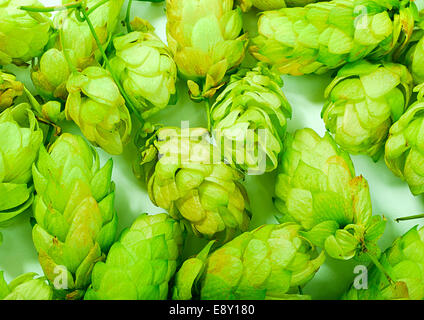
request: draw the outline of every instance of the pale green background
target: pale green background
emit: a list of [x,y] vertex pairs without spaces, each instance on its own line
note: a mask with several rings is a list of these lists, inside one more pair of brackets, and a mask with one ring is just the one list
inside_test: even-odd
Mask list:
[[[383,214],[388,220],[386,232],[380,242],[382,250],[387,248],[394,239],[416,224],[423,224],[423,220],[399,223],[393,222],[395,218],[424,212],[423,197],[414,197],[410,192],[407,185],[389,171],[382,160],[376,163],[366,156],[352,156],[357,174],[366,177],[370,186],[374,214]],[[326,130],[320,116],[321,109],[324,103],[323,93],[330,80],[330,76],[307,76],[299,77],[283,76],[285,84],[283,90],[291,104],[293,109],[293,119],[289,121],[288,127],[290,131],[306,127],[314,129],[322,136]],[[128,226],[142,212],[153,214],[164,211],[154,206],[149,199],[144,185],[133,176],[132,165],[136,150],[133,146],[129,145],[122,156],[113,156],[114,163],[113,178],[116,184],[116,208],[118,212],[121,229]],[[31,238],[31,227],[29,221],[30,211],[15,220],[7,228],[1,229],[4,237],[3,244],[0,248],[0,270],[4,270],[8,281],[25,272],[37,272],[42,274]],[[304,292],[310,294],[316,299],[337,299],[350,284],[354,276],[353,269],[356,263],[352,261],[347,262],[337,261],[328,258],[313,280],[304,288]],[[250,198],[253,215],[251,229],[265,223],[275,223],[273,216],[276,212],[271,200],[273,193],[275,174],[271,173],[260,176],[248,176],[244,182]],[[189,101],[185,84],[181,82],[178,86],[179,92],[179,102],[153,118],[167,125],[180,125],[180,120],[189,120],[191,127],[206,125],[206,117],[203,106]],[[166,21],[163,4],[153,4],[134,1],[132,13],[150,21],[155,27],[158,35],[166,42],[165,25]],[[206,241],[193,238],[185,253],[186,256],[197,252]],[[16,72],[18,76],[29,88],[33,89],[26,70],[11,67],[7,69]],[[247,14],[246,29],[253,33],[256,25],[255,12]],[[63,127],[64,131],[79,133],[79,129],[67,122]],[[98,148],[103,164],[110,156]],[[47,5],[59,4],[60,0],[41,0]]]

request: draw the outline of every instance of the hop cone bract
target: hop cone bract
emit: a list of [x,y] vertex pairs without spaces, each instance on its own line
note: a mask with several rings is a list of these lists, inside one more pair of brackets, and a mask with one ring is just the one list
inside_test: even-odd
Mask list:
[[313,129],[298,130],[294,135],[287,135],[286,142],[287,148],[283,154],[279,168],[275,190],[276,195],[275,204],[281,214],[280,221],[296,221],[306,230],[302,234],[317,246],[324,248],[328,255],[336,259],[342,259],[346,260],[355,257],[362,258],[362,254],[366,252],[376,257],[380,254],[376,242],[384,232],[385,222],[380,216],[372,216],[372,209],[370,195],[367,182],[362,176],[355,176],[353,164],[348,154],[337,146],[334,140],[327,132],[322,139]]
[[283,141],[286,125],[286,118],[291,118],[291,107],[281,89],[283,83],[280,76],[269,70],[265,65],[260,63],[252,70],[243,69],[231,77],[230,82],[224,90],[217,98],[215,103],[211,108],[211,117],[216,138],[223,147],[225,157],[230,160],[237,167],[243,170],[249,170],[256,172],[272,171],[277,167],[279,155],[283,148]]
[[96,262],[102,260],[115,239],[117,224],[117,217],[114,207],[114,187],[111,177],[113,164],[111,158],[101,169],[98,155],[94,149],[88,145],[82,137],[65,133],[57,139],[47,152],[43,145],[40,149],[39,157],[33,167],[34,186],[37,193],[35,198],[33,210],[36,223],[33,228],[33,241],[39,257],[39,261],[47,278],[58,290],[62,289],[69,293],[68,298],[80,297],[81,293],[90,284],[92,268]]
[[43,5],[37,0],[2,0],[0,3],[0,65],[6,65],[12,63],[21,65],[42,54],[43,50],[47,43],[50,37],[52,24],[48,13],[35,13],[18,9],[22,6],[29,6],[42,7]]
[[156,134],[156,139],[143,151],[141,162],[147,183],[147,187],[150,198],[154,204],[168,211],[171,216],[176,219],[181,219],[190,225],[196,234],[209,238],[218,238],[223,241],[231,240],[239,231],[246,231],[250,220],[249,206],[246,192],[240,181],[243,175],[229,166],[221,162],[219,157],[214,156],[215,149],[208,140],[209,134],[207,130],[202,128],[183,129],[169,127],[159,129]]
[[123,146],[128,142],[132,125],[130,116],[124,100],[116,84],[108,71],[99,67],[89,67],[81,72],[73,73],[69,78],[67,85],[69,95],[66,102],[65,111],[67,119],[73,120],[80,128],[85,137],[94,144],[99,146],[107,152],[111,154],[119,154],[123,152]]
[[113,41],[115,51],[115,57],[111,59],[112,67],[121,80],[124,89],[137,109],[141,112],[142,117],[146,119],[155,113],[166,107],[176,93],[176,89],[175,85],[177,73],[177,69],[169,50],[163,42],[152,32],[134,31],[130,33],[116,38]]
[[12,218],[30,207],[33,200],[33,192],[31,168],[37,156],[39,148],[43,141],[43,133],[29,105],[25,103],[7,109],[0,114],[0,219],[0,223]]
[[247,43],[247,36],[242,34],[242,17],[240,8],[233,9],[233,0],[167,0],[166,12],[167,16],[167,34],[168,44],[173,54],[181,76],[187,80],[192,98],[197,99],[207,98],[213,96],[218,88],[222,85],[227,72],[237,67],[243,60]]
[[185,261],[177,273],[173,295],[173,299],[184,300],[195,298],[199,298],[203,300],[252,300],[275,299],[304,299],[308,297],[298,294],[298,287],[302,286],[311,280],[325,260],[324,252],[318,255],[311,243],[300,235],[299,231],[301,227],[293,222],[279,225],[264,225],[250,232],[245,232],[212,253],[209,252],[212,242],[195,257]]
[[6,282],[3,276],[3,272],[0,272],[0,300],[53,300],[53,291],[52,287],[47,284],[45,278],[41,278],[35,273],[27,273],[20,276],[16,278],[8,284]]
[[384,146],[391,124],[399,119],[408,105],[412,90],[413,79],[407,68],[403,65],[384,62],[380,64],[370,63],[364,60],[344,65],[326,91],[327,102],[322,111],[322,117],[328,130],[333,133],[336,141],[342,148],[352,154],[366,154],[377,160],[384,151]]
[[[282,74],[300,75],[312,73],[321,74],[331,69],[335,69],[348,62],[353,62],[367,57],[375,59],[380,59],[395,50],[400,53],[403,49],[411,34],[414,26],[413,9],[403,7],[410,4],[396,0],[332,0],[334,1],[310,4],[302,8],[284,8],[278,11],[267,11],[262,14],[258,23],[258,29],[259,35],[252,40],[251,52],[257,59],[269,63]],[[415,8],[412,1],[410,7]]]
[[131,227],[123,231],[119,239],[111,248],[105,262],[98,262],[93,269],[91,286],[85,295],[85,299],[106,300],[151,300],[168,299],[168,283],[173,276],[179,263],[183,238],[182,230],[179,223],[171,218],[166,214],[149,215],[143,214],[135,220]]

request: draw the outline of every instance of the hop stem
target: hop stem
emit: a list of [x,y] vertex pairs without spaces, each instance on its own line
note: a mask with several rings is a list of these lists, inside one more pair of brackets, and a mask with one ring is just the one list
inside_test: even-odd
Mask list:
[[130,23],[130,13],[132,4],[132,0],[128,0],[127,10],[126,11],[125,22],[127,30],[128,33],[132,32],[132,29]]
[[411,220],[424,218],[424,214],[418,214],[420,215],[415,215],[411,216],[403,217],[395,219],[396,222]]
[[209,99],[205,99],[204,102],[205,100],[205,108],[207,116],[207,128],[210,133],[211,133],[211,126],[210,109],[210,103]]

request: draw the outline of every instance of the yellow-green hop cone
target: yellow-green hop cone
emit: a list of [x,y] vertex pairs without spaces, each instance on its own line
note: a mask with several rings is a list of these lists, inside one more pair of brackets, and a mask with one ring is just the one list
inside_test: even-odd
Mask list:
[[236,4],[238,4],[244,12],[250,10],[252,6],[262,11],[275,10],[287,7],[302,7],[306,5],[312,3],[320,1],[318,0],[236,0]]
[[31,71],[31,78],[35,86],[42,97],[47,100],[52,99],[56,99],[66,101],[68,93],[66,87],[66,83],[71,73],[69,67],[68,63],[62,51],[52,48],[45,52],[39,60],[38,64],[35,65]]
[[418,84],[424,83],[424,31],[420,29],[413,34],[410,47],[407,53],[404,61],[406,65],[408,65],[409,69],[411,72],[414,79],[415,84],[420,85]]
[[239,8],[233,9],[233,0],[166,0],[167,24],[167,34],[168,44],[174,56],[180,75],[187,80],[191,97],[195,100],[212,97],[223,84],[226,73],[236,68],[244,58],[248,40],[246,35],[242,33],[242,14]]
[[258,174],[274,170],[277,166],[279,155],[283,149],[283,141],[287,122],[285,118],[291,118],[291,107],[281,89],[283,83],[280,76],[270,71],[266,65],[259,63],[253,70],[243,69],[236,74],[231,76],[231,80],[225,89],[217,98],[215,103],[211,108],[211,117],[214,136],[224,150],[224,157],[236,167],[244,171]]
[[135,31],[128,34],[114,38],[113,42],[115,50],[115,57],[111,59],[112,68],[119,78],[125,91],[135,106],[141,113],[142,117],[145,119],[168,106],[176,92],[175,84],[177,75],[177,69],[172,57],[171,53],[164,43],[151,31],[145,32]]
[[213,300],[253,300],[276,299],[306,299],[310,297],[298,294],[298,289],[311,280],[325,260],[324,252],[318,254],[313,245],[300,234],[301,227],[294,223],[285,223],[280,225],[264,225],[250,232],[245,232],[212,253],[209,253],[213,242],[206,246],[196,257],[186,260],[176,275],[173,293],[173,299],[184,300],[192,299]]
[[368,272],[367,289],[362,288],[360,283],[357,289],[354,283],[350,289],[343,295],[342,299],[349,300],[396,300],[401,299],[420,300],[424,300],[424,228],[419,229],[415,226],[402,236],[396,239],[391,247],[386,250],[382,255],[379,261],[379,266],[374,265]]
[[15,98],[20,96],[23,94],[24,86],[21,82],[17,81],[14,75],[5,73],[0,70],[0,113],[7,108],[13,105]]
[[34,217],[36,221],[32,234],[35,247],[38,253],[39,261],[47,278],[56,289],[66,294],[68,299],[80,297],[91,281],[91,272],[96,262],[103,260],[105,255],[115,239],[117,224],[117,216],[114,207],[114,185],[111,178],[113,164],[111,158],[101,169],[97,152],[81,137],[65,133],[57,139],[47,152],[43,145],[40,150],[38,159],[33,167],[33,176],[36,193],[33,208]]
[[119,239],[111,248],[105,262],[98,262],[93,269],[92,278],[92,283],[85,296],[85,300],[164,300],[168,298],[168,283],[174,275],[179,263],[183,241],[183,231],[180,227],[180,223],[172,219],[166,214],[149,215],[143,214],[136,219],[130,228],[124,230]]
[[0,272],[0,300],[53,300],[53,290],[51,286],[47,284],[46,279],[42,277],[38,277],[37,273],[27,273],[20,276],[16,278],[8,284],[6,282],[3,275],[3,272]]
[[24,103],[7,109],[0,114],[0,219],[0,223],[8,220],[23,212],[31,206],[33,199],[32,175],[31,170],[33,164],[37,157],[38,151],[43,141],[43,134],[29,104]]
[[48,13],[41,13],[29,12],[18,9],[22,6],[28,6],[43,7],[42,3],[37,0],[2,0],[0,3],[0,65],[6,65],[12,63],[19,65],[23,65],[33,58],[41,55],[45,46],[48,42],[50,37],[52,24]]
[[368,57],[379,60],[394,51],[402,51],[412,32],[414,25],[413,13],[415,8],[414,2],[393,0],[373,0],[368,1],[356,0],[334,0],[329,2],[323,2],[310,4],[302,8],[284,8],[277,11],[269,11],[262,13],[258,23],[259,36],[252,39],[251,52],[258,60],[269,63],[282,74],[300,75],[314,73],[321,74],[331,69],[335,69],[348,62],[353,62]]
[[[56,13],[53,20],[56,31],[55,40],[49,48],[37,61],[33,66],[31,73],[31,77],[35,86],[43,98],[47,100],[55,99],[65,102],[68,94],[66,84],[72,70],[81,71],[90,66],[100,66],[102,56],[88,25],[85,21],[79,21],[76,17],[75,9],[64,10]],[[97,37],[105,50],[108,45],[119,20],[119,14],[124,0],[111,0],[104,3],[91,12],[89,16],[95,30]],[[84,5],[87,11],[99,4],[102,0],[88,0]],[[62,1],[64,5],[70,1]]]
[[249,205],[246,191],[240,183],[242,174],[221,161],[220,157],[215,155],[216,150],[209,141],[209,132],[202,128],[182,129],[172,127],[160,128],[142,152],[141,156],[140,165],[147,183],[147,188],[150,198],[155,205],[164,209],[175,219],[181,220],[190,225],[195,234],[208,238],[218,239],[224,242],[230,240],[237,234],[247,230],[250,220]]
[[327,89],[325,93],[327,100],[321,115],[327,128],[334,136],[336,142],[345,150],[352,154],[365,154],[377,161],[384,152],[384,146],[390,127],[394,121],[398,120],[408,105],[412,90],[413,80],[407,68],[403,65],[385,62],[381,63],[371,63],[365,60],[347,64],[342,68]]
[[129,140],[132,125],[130,116],[124,100],[116,84],[108,71],[99,67],[89,67],[81,72],[73,73],[69,78],[67,84],[67,88],[69,95],[67,99],[65,108],[66,118],[75,122],[80,128],[85,137],[94,144],[99,146],[107,152],[114,155],[121,154],[124,146]]
[[385,146],[385,161],[388,167],[394,174],[407,182],[411,191],[415,196],[424,193],[424,172],[423,168],[424,160],[424,118],[423,114],[424,106],[424,100],[423,98],[424,90],[422,85],[415,88],[417,92],[421,87],[421,91],[418,94],[419,100],[411,105],[398,121],[394,123],[390,129],[389,136]]
[[378,258],[379,252],[376,242],[384,232],[385,222],[380,216],[372,216],[372,209],[370,195],[367,181],[361,176],[356,176],[352,161],[347,153],[338,147],[334,140],[327,132],[322,138],[314,130],[306,128],[296,131],[294,135],[288,134],[286,138],[286,149],[282,156],[275,188],[276,199],[275,204],[281,214],[279,218],[281,222],[294,221],[300,224],[304,230],[302,234],[317,246],[325,249],[328,255],[336,259],[347,260],[352,258],[367,259],[366,253]]

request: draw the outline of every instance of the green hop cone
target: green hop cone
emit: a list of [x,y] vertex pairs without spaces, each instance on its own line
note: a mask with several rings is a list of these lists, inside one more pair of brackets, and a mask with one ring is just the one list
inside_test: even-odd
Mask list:
[[8,220],[23,212],[31,206],[33,199],[33,192],[31,168],[37,156],[39,148],[43,141],[43,133],[29,105],[25,103],[7,109],[0,114],[0,219],[0,223]]
[[246,34],[241,35],[243,23],[240,8],[233,9],[233,0],[166,0],[167,24],[167,34],[168,44],[174,56],[180,75],[187,80],[191,96],[194,100],[212,97],[223,84],[226,73],[236,68],[244,58],[248,40]]
[[393,0],[371,0],[367,1],[359,0],[332,0],[334,1],[310,4],[302,8],[284,8],[278,11],[269,11],[262,13],[258,23],[258,29],[259,35],[252,40],[251,53],[259,60],[269,63],[282,74],[300,75],[313,73],[322,74],[331,69],[335,69],[346,63],[360,60],[366,57],[379,60],[395,51],[399,55],[408,41],[414,27],[414,13],[415,7],[414,2]]
[[51,286],[47,284],[45,278],[39,276],[35,273],[27,273],[20,276],[16,278],[8,284],[6,282],[3,275],[3,272],[0,272],[0,300],[53,300],[53,290]]
[[424,300],[424,228],[419,229],[415,226],[402,236],[396,239],[391,247],[386,250],[382,255],[377,265],[372,266],[368,274],[368,289],[363,289],[355,288],[355,284],[346,292],[342,298],[346,300],[396,300],[401,299]]
[[347,64],[342,68],[327,89],[325,94],[327,101],[321,114],[327,129],[333,134],[336,141],[342,148],[352,154],[365,154],[377,161],[384,152],[384,146],[390,127],[394,121],[398,120],[408,105],[412,90],[413,79],[407,68],[403,65],[385,62],[381,63],[371,63],[364,60]]
[[209,253],[212,242],[203,249],[196,257],[186,260],[176,275],[173,299],[184,300],[199,298],[203,300],[253,300],[276,299],[305,299],[309,297],[298,294],[298,288],[306,284],[313,277],[325,260],[324,252],[318,255],[313,245],[300,234],[301,227],[293,222],[279,225],[264,225],[250,232],[245,232],[212,253]]
[[0,70],[0,113],[7,108],[13,105],[15,98],[21,96],[23,93],[24,87],[22,83],[16,80],[15,76],[11,74],[5,73]]
[[[46,100],[57,99],[62,101],[66,101],[67,95],[66,82],[71,73],[71,70],[81,71],[90,66],[98,66],[102,59],[102,55],[86,21],[79,21],[76,17],[75,9],[64,10],[57,12],[54,17],[54,24],[56,29],[55,40],[49,47],[50,47],[34,65],[31,71],[31,77],[41,96]],[[94,7],[96,8],[88,15],[98,38],[104,50],[108,45],[119,21],[119,14],[124,0],[111,0],[104,3],[97,7],[103,0],[86,0],[85,7],[88,11]],[[73,1],[61,1],[65,4],[75,2]]]
[[385,147],[385,161],[388,167],[394,174],[407,182],[411,191],[415,195],[419,195],[424,193],[424,172],[423,168],[424,160],[424,118],[423,114],[424,106],[424,101],[423,97],[424,91],[424,86],[417,86],[414,90],[418,92],[418,101],[411,105],[398,121],[394,123],[390,129],[389,135]]
[[69,78],[67,84],[67,88],[69,95],[67,99],[65,108],[66,118],[75,122],[80,128],[85,137],[94,144],[99,146],[107,152],[111,154],[121,154],[123,151],[123,147],[129,140],[132,125],[130,116],[124,100],[116,84],[108,71],[99,67],[89,67],[81,72],[73,73]]
[[62,51],[52,48],[45,52],[38,61],[38,64],[34,65],[31,71],[31,78],[35,86],[42,97],[47,100],[52,99],[56,99],[66,101],[68,93],[66,87],[66,83],[71,73],[69,67],[68,63]]
[[424,83],[424,30],[420,29],[413,34],[410,47],[408,51],[404,60],[405,64],[408,65],[409,69],[411,72],[414,79],[415,84],[420,85],[418,84]]
[[284,94],[281,90],[283,83],[280,76],[269,70],[266,65],[260,63],[252,70],[243,69],[231,77],[229,84],[217,98],[215,103],[211,108],[211,116],[214,135],[224,149],[224,157],[230,160],[238,169],[259,173],[275,170],[278,163],[278,157],[283,148],[283,142],[286,126],[286,118],[291,118],[291,107]]
[[180,258],[183,240],[183,234],[179,223],[171,218],[166,214],[149,215],[143,214],[135,220],[131,227],[123,231],[119,239],[111,248],[105,262],[98,262],[93,269],[92,278],[92,284],[84,297],[88,300],[165,300],[168,296],[168,284],[175,273]]
[[177,73],[177,69],[172,57],[171,53],[164,43],[151,31],[145,32],[135,31],[128,34],[114,38],[113,42],[115,50],[115,57],[111,59],[112,68],[119,78],[125,91],[129,96],[136,108],[140,111],[143,118],[145,119],[165,108],[172,100],[176,93],[176,89],[175,85]]
[[380,216],[372,216],[372,209],[370,195],[367,182],[362,176],[355,176],[353,164],[348,154],[337,146],[334,140],[327,132],[322,139],[313,129],[303,129],[297,131],[293,136],[288,134],[286,138],[286,148],[281,160],[275,188],[276,198],[274,203],[281,214],[279,218],[280,222],[295,221],[303,227],[302,235],[309,239],[313,244],[324,249],[328,255],[336,259],[347,260],[355,257],[366,260],[365,252],[376,258],[380,253],[376,243],[384,232],[385,222]]
[[22,6],[33,6],[40,7],[44,6],[37,0],[1,0],[0,5],[0,65],[6,65],[12,63],[19,65],[23,65],[33,58],[42,54],[44,48],[49,40],[52,24],[48,13],[35,13],[18,9]]
[[91,272],[96,262],[103,260],[105,255],[115,239],[117,224],[117,216],[114,207],[114,187],[111,177],[113,164],[111,158],[101,169],[97,152],[81,137],[65,133],[57,139],[47,152],[43,145],[40,149],[39,157],[33,167],[33,176],[36,193],[33,210],[36,222],[32,232],[34,244],[38,254],[40,264],[47,278],[54,286],[58,290],[67,294],[67,298],[78,298],[88,286],[91,280]]
[[143,171],[147,184],[147,188],[150,198],[155,205],[164,209],[175,219],[181,219],[191,227],[195,234],[209,238],[216,238],[224,242],[230,240],[241,231],[246,231],[250,220],[249,205],[246,192],[240,181],[243,177],[241,173],[220,161],[220,157],[215,155],[216,150],[208,140],[209,134],[207,130],[202,128],[183,129],[168,127],[159,129],[156,133],[156,139],[151,139],[141,154],[140,166],[136,166],[136,171]]
[[252,6],[262,11],[275,10],[287,7],[302,7],[308,4],[313,3],[320,0],[236,0],[236,2],[241,8],[245,12],[249,11]]

